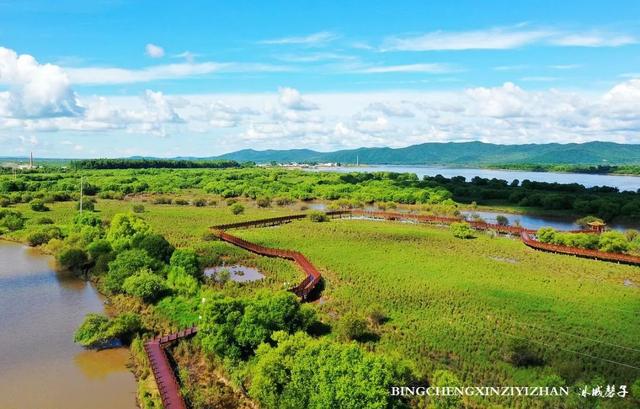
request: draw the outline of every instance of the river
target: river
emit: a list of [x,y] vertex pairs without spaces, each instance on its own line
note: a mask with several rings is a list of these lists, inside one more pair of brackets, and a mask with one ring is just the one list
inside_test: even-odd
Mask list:
[[52,259],[20,244],[0,241],[0,337],[0,409],[132,409],[137,407],[135,402],[136,384],[133,375],[126,367],[129,354],[127,349],[122,348],[99,351],[89,351],[73,343],[73,333],[87,312],[103,312],[103,300],[92,285],[69,274],[56,273],[51,266]]
[[640,176],[608,175],[546,172],[540,172],[501,170],[466,168],[451,168],[420,166],[374,165],[370,166],[344,167],[324,167],[311,169],[315,171],[328,171],[345,173],[352,172],[385,172],[414,173],[419,177],[441,175],[448,178],[456,176],[464,176],[468,181],[477,176],[484,178],[498,178],[510,182],[516,179],[520,181],[525,180],[554,183],[578,183],[587,187],[600,186],[609,186],[616,187],[621,190],[637,191],[640,187]]

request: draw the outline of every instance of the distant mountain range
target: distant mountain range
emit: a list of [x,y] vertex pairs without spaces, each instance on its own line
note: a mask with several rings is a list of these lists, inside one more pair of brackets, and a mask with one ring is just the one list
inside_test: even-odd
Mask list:
[[537,165],[554,164],[589,165],[617,165],[640,164],[640,145],[622,144],[606,142],[599,142],[560,144],[555,143],[547,144],[501,145],[478,142],[466,142],[462,143],[427,143],[409,146],[404,148],[363,148],[330,152],[320,152],[308,149],[270,150],[259,151],[251,149],[242,150],[206,159],[226,159],[244,162],[268,163],[274,161],[279,163],[302,162],[337,162],[345,164],[353,164],[357,161],[361,164],[428,165],[484,166],[506,164],[533,164]]
[[[212,157],[174,157],[169,159],[184,160],[211,160],[222,159],[243,162],[269,163],[274,161],[279,163],[306,162],[354,164],[358,161],[361,164],[418,165],[430,165],[472,167],[497,167],[510,165],[640,165],[640,144],[620,144],[608,142],[597,142],[560,144],[556,143],[546,144],[503,145],[478,142],[452,143],[426,143],[400,148],[362,148],[329,152],[320,152],[308,149],[268,150],[262,151],[247,149]],[[54,159],[37,157],[35,163],[60,163],[70,159]],[[29,158],[0,157],[0,163],[4,161],[25,161]],[[135,156],[128,159],[161,159],[156,157]]]

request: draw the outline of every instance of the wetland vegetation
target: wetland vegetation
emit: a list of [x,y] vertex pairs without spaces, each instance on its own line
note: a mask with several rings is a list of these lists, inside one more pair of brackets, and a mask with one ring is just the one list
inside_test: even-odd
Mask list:
[[[571,206],[556,210],[571,211],[576,216],[637,217],[638,193],[563,185],[416,177],[410,174],[336,174],[252,168],[199,169],[108,169],[40,171],[0,175],[0,227],[4,238],[22,241],[56,256],[59,266],[93,281],[108,298],[108,316],[90,315],[75,335],[82,345],[100,346],[114,339],[130,344],[138,386],[138,403],[145,408],[159,408],[159,397],[142,349],[144,338],[197,324],[201,329],[197,337],[173,348],[183,389],[192,407],[250,407],[256,403],[265,408],[322,407],[425,407],[429,404],[451,407],[585,407],[579,395],[563,401],[555,399],[469,397],[461,400],[398,399],[387,394],[391,385],[436,384],[441,378],[472,385],[563,385],[625,384],[639,390],[638,350],[640,297],[638,268],[528,250],[519,240],[473,231],[463,224],[453,228],[361,220],[327,220],[321,212],[310,210],[308,218],[277,227],[237,231],[238,236],[262,245],[302,251],[322,272],[324,282],[319,301],[302,305],[286,289],[301,280],[301,273],[286,261],[256,256],[216,240],[207,227],[217,224],[279,216],[307,210],[309,200],[321,201],[330,209],[372,206],[453,216],[472,204],[499,203],[546,209],[544,204],[572,199]],[[206,268],[239,265],[258,269],[265,277],[257,281],[214,280],[203,274]],[[640,398],[637,393],[630,398],[609,400],[606,407],[633,408]],[[83,179],[83,213],[78,212],[80,175]],[[638,237],[629,233],[627,252]],[[617,236],[597,246],[617,243]]]

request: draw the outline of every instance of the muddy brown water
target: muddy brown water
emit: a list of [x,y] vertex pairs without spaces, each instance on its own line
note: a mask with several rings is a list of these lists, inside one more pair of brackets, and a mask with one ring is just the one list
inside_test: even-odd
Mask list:
[[67,274],[54,272],[51,264],[52,259],[20,244],[0,241],[0,409],[132,409],[137,407],[135,401],[136,384],[133,375],[127,368],[128,350],[121,348],[99,351],[89,351],[73,343],[73,332],[88,312],[103,312],[103,300],[91,284]]

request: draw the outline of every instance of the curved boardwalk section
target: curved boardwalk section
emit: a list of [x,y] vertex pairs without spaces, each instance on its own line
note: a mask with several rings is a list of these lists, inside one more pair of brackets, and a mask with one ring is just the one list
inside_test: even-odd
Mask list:
[[187,407],[180,392],[180,387],[170,362],[166,351],[166,347],[173,342],[194,335],[197,331],[197,327],[192,327],[176,333],[153,339],[145,343],[144,347],[159,390],[164,409],[186,409]]
[[213,229],[214,234],[222,240],[252,252],[261,255],[271,257],[276,257],[294,261],[306,274],[306,278],[299,284],[291,290],[293,292],[303,300],[306,300],[308,296],[315,288],[320,281],[321,275],[319,271],[308,260],[303,254],[295,251],[272,248],[261,246],[247,241],[221,230]]

